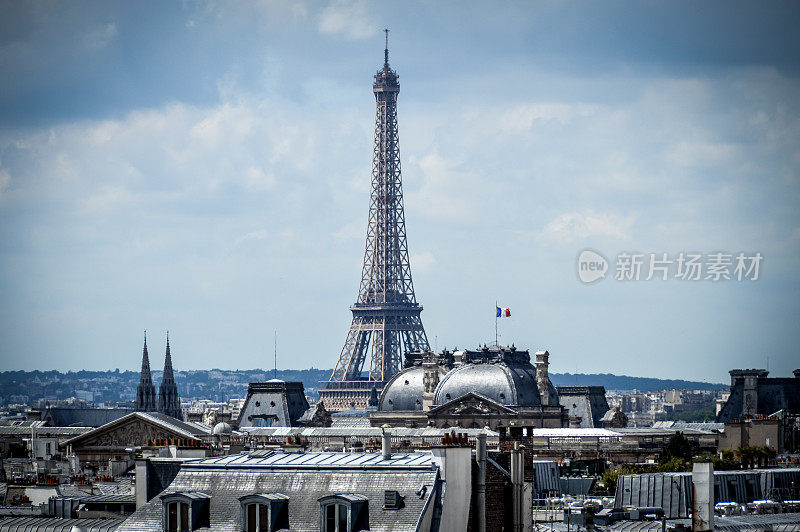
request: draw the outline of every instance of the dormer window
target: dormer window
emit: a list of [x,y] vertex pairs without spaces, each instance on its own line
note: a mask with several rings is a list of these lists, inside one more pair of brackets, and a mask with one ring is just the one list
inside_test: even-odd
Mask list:
[[288,513],[288,496],[278,493],[256,493],[239,498],[242,514],[242,532],[270,532],[289,528]]
[[209,506],[210,496],[201,492],[178,492],[161,495],[162,503],[162,513],[163,531],[168,532],[187,532],[209,526]]
[[369,530],[369,522],[368,499],[362,495],[349,493],[351,494],[340,494],[327,496],[319,499],[321,511],[320,519],[321,523],[320,530],[324,532],[358,532],[364,530]]

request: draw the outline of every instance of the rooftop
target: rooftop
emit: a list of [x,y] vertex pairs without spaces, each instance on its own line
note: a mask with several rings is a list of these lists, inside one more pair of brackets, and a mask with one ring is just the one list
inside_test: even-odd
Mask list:
[[241,454],[195,460],[184,463],[182,469],[187,471],[195,469],[269,469],[316,470],[320,469],[331,470],[358,469],[403,469],[408,470],[417,469],[428,470],[432,468],[432,456],[428,453],[395,453],[386,461],[381,453],[354,453],[320,452],[289,453],[269,450],[267,451],[256,451],[249,454]]

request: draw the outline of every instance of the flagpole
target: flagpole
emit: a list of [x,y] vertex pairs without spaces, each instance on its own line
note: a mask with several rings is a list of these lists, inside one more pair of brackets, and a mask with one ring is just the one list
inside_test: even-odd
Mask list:
[[499,345],[498,340],[498,321],[497,310],[498,306],[497,305],[497,300],[496,302],[496,309],[495,328],[495,345],[497,346]]

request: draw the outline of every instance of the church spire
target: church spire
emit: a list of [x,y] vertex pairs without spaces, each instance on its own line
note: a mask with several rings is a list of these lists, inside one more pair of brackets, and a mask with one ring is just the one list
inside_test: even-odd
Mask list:
[[164,371],[163,380],[169,382],[174,382],[174,377],[170,352],[169,335],[167,330],[166,339],[166,351]]
[[140,380],[137,390],[135,409],[139,411],[147,412],[156,410],[156,396],[154,386],[152,382],[148,352],[146,340],[146,332],[145,330]]
[[178,419],[182,419],[182,414],[177,386],[175,382],[170,350],[169,336],[167,331],[167,338],[165,362],[162,382],[159,389],[158,404],[158,411],[164,414],[174,417]]

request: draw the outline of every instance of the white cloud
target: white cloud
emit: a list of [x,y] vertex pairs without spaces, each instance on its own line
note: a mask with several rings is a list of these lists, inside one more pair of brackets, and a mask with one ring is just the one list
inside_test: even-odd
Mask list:
[[377,23],[368,11],[368,3],[362,0],[333,0],[320,14],[318,28],[321,33],[329,35],[340,35],[350,40],[364,39],[374,36],[378,28]]
[[698,141],[692,142],[683,141],[677,143],[671,147],[667,154],[668,161],[679,167],[689,167],[693,168],[710,166],[719,167],[731,162],[736,152],[733,144],[721,143],[715,143]]
[[583,212],[571,212],[562,214],[548,222],[540,234],[541,237],[559,242],[566,243],[594,236],[602,236],[620,239],[630,239],[630,231],[637,217],[636,215],[621,216],[613,213],[599,213],[590,209]]
[[572,104],[557,102],[549,102],[545,103],[529,103],[518,105],[504,113],[500,119],[500,126],[503,131],[516,132],[530,129],[535,122],[556,122],[562,125],[569,123],[578,118],[584,118],[595,114],[600,110],[600,106],[581,103]]
[[135,201],[135,195],[125,187],[120,185],[103,185],[98,191],[93,193],[81,202],[84,211],[97,213],[104,212],[109,212],[121,207],[131,204]]
[[424,274],[433,270],[437,264],[437,261],[433,253],[427,251],[419,253],[412,253],[409,258],[412,270],[412,273],[417,273]]
[[428,218],[451,221],[465,221],[474,215],[478,199],[485,196],[487,190],[481,190],[477,176],[459,164],[436,153],[430,153],[418,159],[410,157],[409,162],[418,167],[423,179],[421,186],[414,190],[409,190],[406,194],[409,198],[409,203],[414,211]]
[[118,34],[116,23],[107,23],[101,27],[86,33],[83,40],[84,47],[89,50],[99,50],[105,48]]
[[1,200],[5,192],[9,188],[11,181],[11,177],[9,172],[4,169],[0,169],[0,198]]
[[363,239],[365,234],[366,222],[363,220],[355,220],[342,226],[331,234],[333,238],[340,241],[358,239]]
[[259,241],[267,239],[268,233],[266,229],[259,229],[261,230],[252,231],[242,235],[238,236],[234,241],[234,246],[238,247],[242,244],[249,241]]

